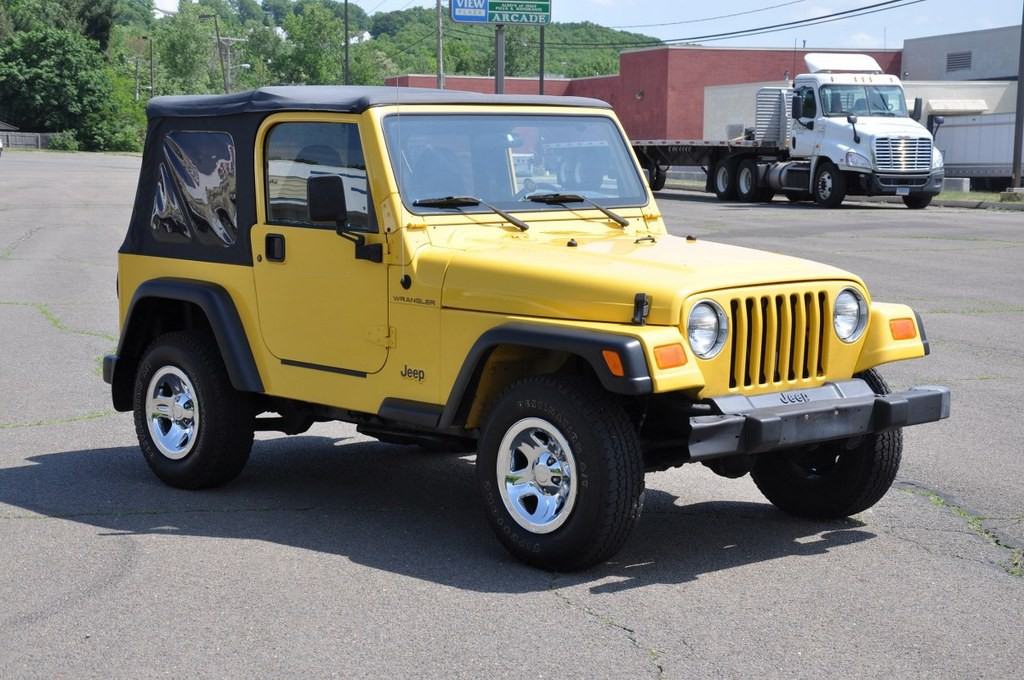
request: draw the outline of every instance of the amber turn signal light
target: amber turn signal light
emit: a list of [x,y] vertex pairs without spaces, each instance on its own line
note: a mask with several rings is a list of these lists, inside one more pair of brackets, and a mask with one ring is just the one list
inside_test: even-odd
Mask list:
[[620,355],[615,350],[604,349],[602,353],[603,358],[609,371],[613,376],[620,377],[624,377],[624,367]]
[[893,339],[900,340],[911,339],[917,337],[917,332],[915,323],[912,319],[906,318],[894,319],[889,322],[891,332]]
[[657,365],[659,369],[666,369],[685,365],[687,361],[686,355],[683,346],[679,343],[667,345],[659,346],[654,349],[654,354]]

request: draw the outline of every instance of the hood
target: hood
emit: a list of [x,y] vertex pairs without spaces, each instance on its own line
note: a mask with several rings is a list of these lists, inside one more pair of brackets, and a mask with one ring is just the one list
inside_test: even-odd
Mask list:
[[576,237],[577,247],[567,247],[567,238],[542,236],[507,240],[485,246],[471,247],[451,254],[443,281],[442,307],[517,315],[621,323],[631,321],[635,294],[646,293],[653,298],[648,323],[673,326],[680,322],[683,302],[691,295],[717,290],[767,284],[822,280],[861,281],[846,271],[806,260],[745,248],[663,235],[656,242],[636,241],[632,235],[599,238]]
[[927,129],[911,118],[895,118],[876,116],[878,117],[861,117],[857,124],[857,130],[865,135],[873,137],[898,136],[931,137]]

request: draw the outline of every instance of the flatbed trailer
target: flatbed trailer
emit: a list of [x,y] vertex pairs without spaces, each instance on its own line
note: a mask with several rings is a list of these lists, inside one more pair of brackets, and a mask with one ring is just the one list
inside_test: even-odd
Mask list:
[[749,139],[715,140],[687,139],[649,139],[647,140],[632,140],[631,144],[642,166],[648,173],[651,188],[656,191],[663,189],[667,178],[667,168],[671,166],[701,166],[705,171],[707,178],[706,191],[713,191],[711,170],[724,161],[734,158],[753,156],[768,158],[781,155],[784,151],[776,143]]

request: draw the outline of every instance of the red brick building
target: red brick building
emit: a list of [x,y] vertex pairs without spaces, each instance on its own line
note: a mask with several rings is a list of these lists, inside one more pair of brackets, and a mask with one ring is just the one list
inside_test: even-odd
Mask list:
[[[781,80],[804,71],[803,55],[809,52],[849,52],[870,54],[888,74],[901,75],[901,50],[847,50],[764,48],[739,48],[688,46],[668,46],[627,51],[620,54],[619,74],[575,79],[545,79],[545,94],[596,97],[612,104],[630,136],[635,139],[654,138],[700,138],[703,132],[704,87]],[[446,80],[447,88],[481,92],[493,92],[493,77],[449,76]],[[505,78],[505,91],[510,94],[534,94],[538,92],[537,78]],[[435,87],[435,76],[406,75],[388,79],[387,83],[405,86]]]

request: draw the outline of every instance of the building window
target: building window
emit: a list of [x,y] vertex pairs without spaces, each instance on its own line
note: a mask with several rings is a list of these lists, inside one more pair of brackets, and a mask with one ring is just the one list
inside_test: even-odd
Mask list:
[[950,72],[968,70],[972,69],[972,52],[968,51],[966,52],[961,52],[947,53],[946,58],[946,72]]
[[336,228],[334,224],[313,223],[309,218],[307,200],[307,181],[310,177],[322,175],[338,175],[343,179],[348,217],[346,227],[353,230],[377,231],[370,206],[366,168],[357,125],[352,123],[281,123],[272,128],[266,145],[267,221],[271,224]]

